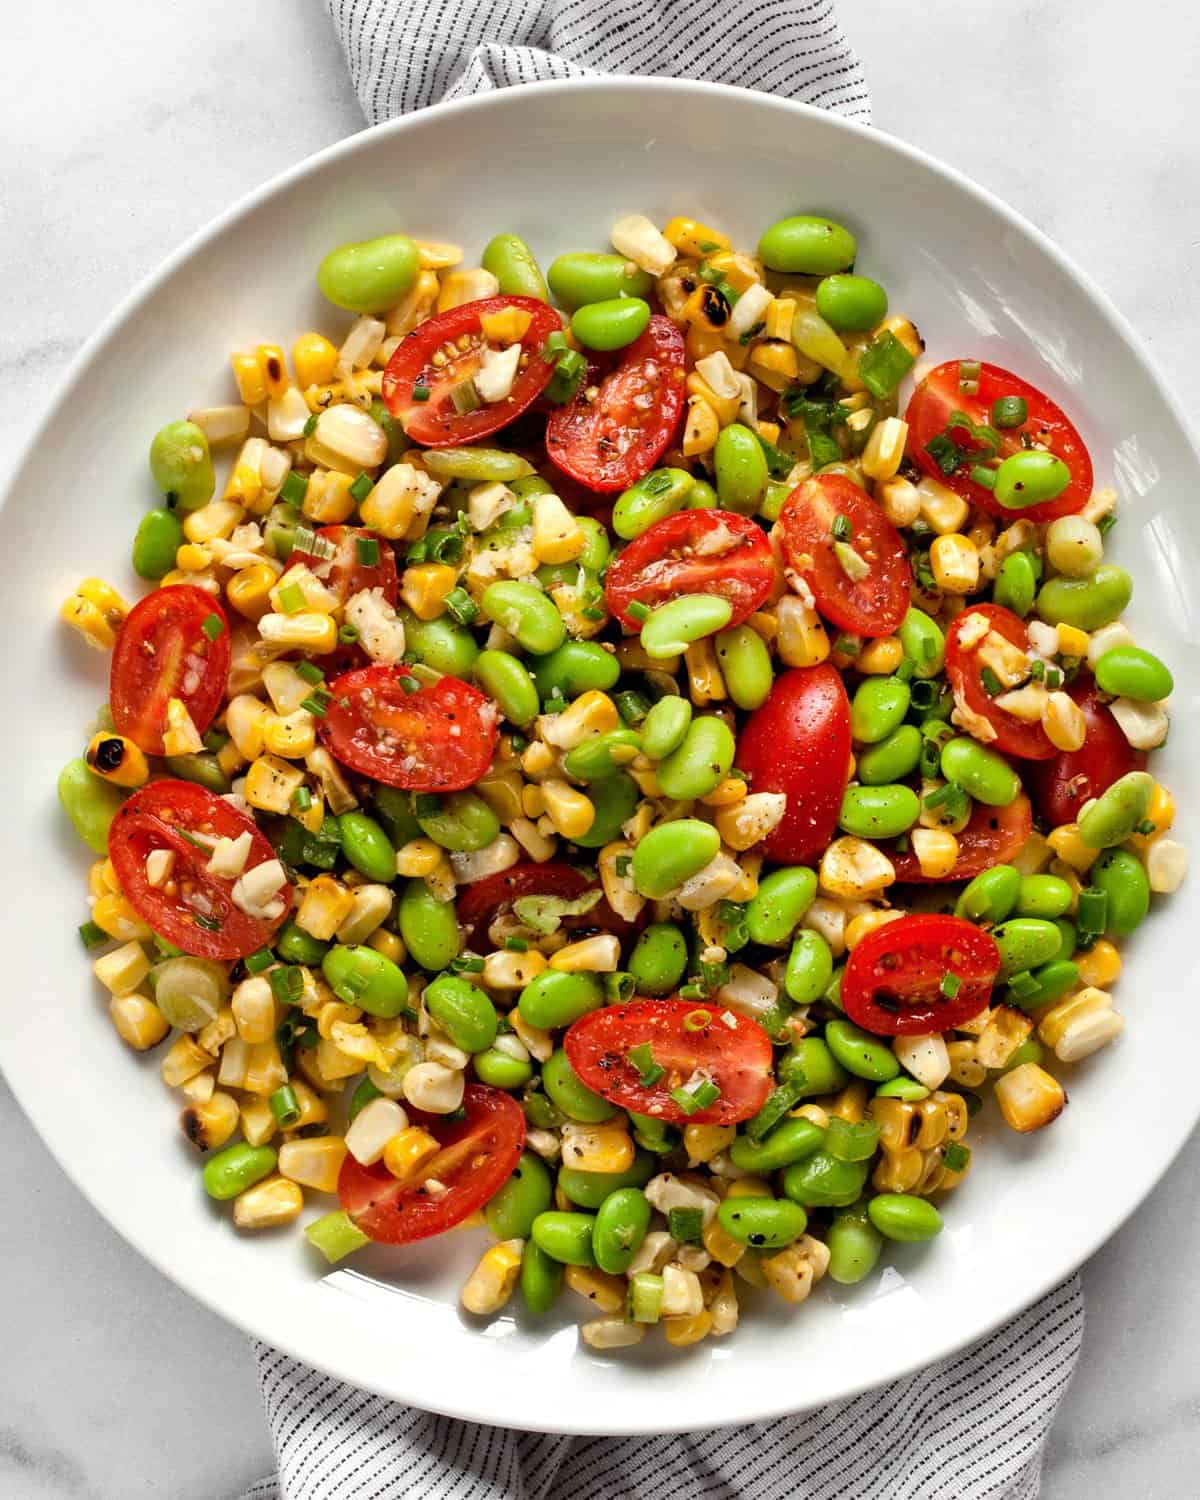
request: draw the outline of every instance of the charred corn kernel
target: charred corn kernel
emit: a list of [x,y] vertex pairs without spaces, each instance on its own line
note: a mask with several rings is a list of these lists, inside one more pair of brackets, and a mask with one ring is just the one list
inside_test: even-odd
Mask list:
[[111,937],[124,942],[148,940],[152,935],[151,929],[138,915],[122,893],[116,892],[103,895],[94,902],[91,918]]
[[426,563],[407,567],[402,576],[400,592],[402,601],[419,619],[427,621],[439,618],[445,611],[445,599],[457,584],[456,569],[446,564]]
[[[244,795],[250,806],[262,811],[285,815],[289,812],[294,794],[304,781],[304,772],[271,754],[261,754],[250,766],[247,772]],[[264,724],[264,734],[268,726]]]
[[777,633],[777,647],[780,659],[786,666],[813,666],[825,661],[830,654],[831,646],[826,629],[816,610],[807,605],[796,595],[788,594],[779,600],[776,607]]
[[236,1197],[233,1207],[233,1221],[236,1227],[248,1230],[275,1227],[293,1221],[303,1209],[303,1193],[297,1184],[279,1176],[273,1176],[259,1183]]
[[880,1192],[910,1192],[919,1185],[924,1169],[924,1153],[914,1147],[882,1155],[872,1175],[872,1185]]
[[847,951],[851,951],[867,936],[878,928],[905,916],[904,912],[890,909],[886,910],[876,910],[859,914],[848,922],[845,929],[845,946]]
[[703,396],[691,395],[688,400],[681,450],[685,457],[694,457],[710,451],[714,446],[720,431],[720,423],[716,410]]
[[908,434],[908,424],[899,418],[890,416],[878,422],[872,431],[862,455],[863,473],[872,480],[885,481],[896,476],[903,458]]
[[309,331],[297,338],[292,347],[293,368],[297,384],[302,388],[315,384],[324,384],[333,380],[338,358],[338,351],[330,341],[318,332]]
[[861,651],[854,664],[857,671],[864,675],[890,675],[899,667],[903,659],[903,648],[898,638],[893,636],[873,639]]
[[668,1343],[676,1347],[685,1347],[703,1340],[712,1331],[713,1321],[713,1314],[705,1309],[698,1314],[666,1317],[661,1320],[663,1330]]
[[957,861],[959,848],[955,835],[948,830],[917,827],[910,832],[911,847],[918,860],[923,875],[931,880],[945,878],[953,869]]
[[574,516],[558,496],[551,494],[543,494],[535,497],[533,504],[533,526],[531,546],[539,562],[545,564],[563,564],[577,559],[587,545],[587,535]]
[[1056,749],[1066,752],[1074,752],[1082,747],[1086,736],[1087,728],[1083,712],[1067,692],[1059,690],[1048,693],[1041,721],[1047,736]]
[[277,399],[285,393],[288,387],[289,381],[285,357],[282,349],[277,346],[262,344],[255,349],[255,359],[262,376],[263,388],[268,399]]
[[729,1148],[737,1134],[734,1126],[696,1124],[684,1126],[684,1145],[690,1165],[706,1163]]
[[347,784],[338,765],[329,752],[319,747],[306,757],[306,767],[310,773],[318,778],[322,791],[332,813],[338,815],[358,805],[357,799]]
[[348,917],[354,906],[354,893],[329,874],[321,874],[311,881],[305,889],[295,916],[296,925],[313,937],[323,941],[332,940],[342,922]]
[[511,307],[495,312],[483,314],[480,318],[481,331],[487,340],[503,345],[512,344],[523,338],[529,327],[532,320],[530,312],[525,309]]
[[346,1145],[343,1139],[333,1136],[322,1136],[285,1141],[278,1149],[278,1166],[280,1175],[290,1181],[317,1191],[331,1193],[336,1191],[339,1173],[346,1154]]
[[463,271],[451,271],[441,277],[436,306],[439,313],[482,299],[497,296],[499,288],[498,280],[492,273],[481,268],[471,268]]
[[1085,843],[1079,836],[1077,824],[1073,822],[1054,829],[1046,838],[1046,843],[1055,856],[1073,869],[1081,873],[1086,872],[1096,860],[1100,851]]
[[355,501],[351,491],[353,477],[343,471],[318,469],[311,474],[301,507],[304,516],[323,525],[340,523],[349,519],[355,509]]
[[430,839],[423,838],[409,841],[397,851],[397,874],[406,877],[425,877],[431,875],[439,866],[445,856],[441,848]]
[[150,964],[143,949],[137,942],[128,941],[121,947],[95,960],[93,964],[93,971],[97,979],[115,996],[122,997],[130,994],[137,989],[149,972]]
[[467,1311],[480,1316],[493,1315],[505,1306],[514,1290],[520,1269],[524,1240],[512,1239],[495,1244],[487,1250],[475,1267],[462,1289],[460,1300]]
[[697,706],[703,706],[710,702],[724,700],[728,695],[711,638],[705,638],[694,642],[687,647],[685,657],[691,701]]
[[946,1045],[950,1063],[950,1078],[955,1082],[970,1088],[978,1087],[986,1078],[986,1068],[978,1060],[976,1042],[972,1040],[957,1040]]
[[620,1173],[632,1166],[635,1153],[633,1141],[623,1126],[578,1126],[568,1128],[563,1137],[562,1158],[565,1166],[587,1171],[607,1173]]
[[681,255],[698,259],[730,248],[730,241],[725,235],[701,222],[683,216],[673,216],[662,229],[663,236]]
[[1131,841],[1135,847],[1144,853],[1153,842],[1172,827],[1175,814],[1175,803],[1171,793],[1157,781],[1153,787],[1145,821],[1154,824],[1154,831],[1146,834],[1135,834]]
[[163,1059],[161,1066],[162,1079],[168,1086],[176,1087],[213,1065],[215,1058],[198,1044],[194,1037],[184,1034],[174,1044]]
[[109,1008],[110,1018],[118,1034],[125,1043],[138,1052],[147,1050],[159,1044],[172,1028],[155,1003],[143,995],[134,993],[114,994],[110,997]]
[[180,1128],[188,1140],[201,1152],[218,1149],[231,1138],[239,1124],[239,1112],[236,1100],[230,1094],[216,1090],[205,1101],[193,1101],[180,1115]]
[[267,400],[268,393],[265,374],[255,354],[236,353],[231,356],[231,365],[241,401],[246,406],[251,407],[259,405]]
[[1106,939],[1099,939],[1090,950],[1076,955],[1075,960],[1081,982],[1086,986],[1102,989],[1109,989],[1119,977],[1122,969],[1122,961],[1116,946]]
[[263,640],[275,645],[318,654],[325,654],[335,649],[337,642],[337,624],[331,615],[307,611],[291,614],[266,613],[258,621],[259,632]]
[[572,840],[584,836],[595,822],[595,808],[590,799],[566,782],[555,778],[549,778],[541,784],[547,815],[559,835]]
[[979,586],[980,566],[980,553],[966,535],[951,533],[936,538],[930,549],[930,564],[937,586],[945,592],[964,595],[973,592]]
[[767,308],[764,319],[764,334],[768,339],[790,341],[791,330],[797,306],[795,299],[788,297],[775,297]]
[[1106,991],[1093,987],[1088,987],[1054,1004],[1041,1017],[1038,1026],[1038,1034],[1041,1040],[1052,1049],[1061,1062],[1072,1062],[1082,1060],[1117,1037],[1124,1028],[1124,1018],[1113,1009],[1112,996]]
[[995,1095],[1004,1120],[1015,1131],[1026,1133],[1042,1128],[1051,1123],[1062,1113],[1066,1103],[1066,1095],[1061,1085],[1050,1074],[1035,1063],[1024,1063],[1001,1076],[995,1083]]
[[85,757],[89,769],[100,778],[122,787],[135,787],[143,785],[149,778],[149,768],[145,755],[135,743],[113,732],[102,732],[95,735],[89,743]]
[[748,365],[750,372],[772,391],[781,392],[790,384],[796,381],[802,372],[796,348],[784,339],[771,339],[752,344]]
[[275,581],[275,573],[270,564],[263,562],[253,564],[240,570],[230,578],[226,585],[226,595],[231,606],[247,619],[257,622],[270,608],[270,593]]
[[407,1127],[388,1140],[383,1150],[382,1161],[391,1175],[401,1181],[410,1181],[418,1179],[421,1170],[441,1149],[437,1139],[420,1127]]
[[60,611],[60,618],[82,635],[89,645],[102,650],[110,650],[116,640],[116,633],[128,612],[128,605],[117,591],[100,579],[89,578],[82,581],[74,593],[65,600]]
[[250,413],[247,407],[241,403],[193,410],[187,414],[187,420],[200,428],[204,433],[211,451],[216,451],[233,446],[246,438],[249,429]]
[[548,965],[544,955],[535,949],[524,952],[495,951],[486,955],[482,977],[484,985],[493,990],[514,991],[522,989]]
[[867,841],[851,836],[843,836],[833,841],[821,856],[819,876],[822,890],[831,896],[864,899],[876,894],[895,881],[895,868],[882,850]]
[[746,1251],[746,1246],[728,1235],[715,1216],[703,1228],[701,1238],[703,1246],[713,1260],[726,1267],[735,1266]]
[[[187,515],[183,523],[184,534],[190,542],[205,545],[217,539],[228,539],[243,518],[244,510],[243,505],[229,498],[212,501]],[[196,582],[195,578],[186,581]]]
[[830,1252],[822,1242],[805,1233],[798,1241],[772,1256],[763,1256],[761,1264],[767,1284],[788,1303],[797,1304],[807,1299],[814,1283],[823,1277],[829,1264]]

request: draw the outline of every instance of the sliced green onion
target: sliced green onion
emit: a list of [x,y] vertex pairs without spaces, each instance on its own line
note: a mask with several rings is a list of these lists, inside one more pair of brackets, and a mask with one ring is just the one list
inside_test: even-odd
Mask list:
[[864,349],[858,360],[859,377],[870,392],[879,399],[886,399],[894,393],[903,379],[913,367],[915,360],[890,330],[885,330]]
[[295,1004],[302,998],[304,986],[303,976],[300,969],[294,966],[277,966],[270,971],[269,980],[274,998],[283,1004]]
[[996,470],[982,465],[975,465],[969,472],[969,477],[973,482],[990,491],[994,489],[996,481]]
[[461,955],[451,961],[449,968],[455,973],[478,973],[484,970],[484,960],[478,957]]
[[302,660],[294,664],[296,673],[305,681],[313,685],[321,683],[325,680],[323,670],[314,663],[308,660]]
[[713,1019],[712,1013],[706,1009],[698,1008],[687,1013],[683,1018],[684,1029],[689,1032],[697,1032],[706,1030],[712,1025]]
[[994,670],[985,665],[980,668],[980,683],[985,693],[990,697],[997,697],[1003,690],[1003,685]]
[[999,429],[1009,429],[1021,426],[1028,420],[1028,409],[1026,400],[1019,396],[1007,396],[996,399],[991,409],[991,421],[993,426]]
[[[350,484],[348,492],[357,504],[361,504],[370,493],[373,487],[373,480],[364,472],[360,472]],[[363,539],[359,539],[359,546],[361,547]]]
[[222,925],[220,919],[209,917],[196,912],[192,912],[192,918],[196,925],[203,930],[210,932],[220,932]]
[[244,963],[248,973],[252,975],[257,975],[269,968],[276,962],[275,956],[271,949],[265,947],[245,957]]
[[616,971],[605,974],[604,981],[607,1002],[613,1004],[622,1004],[628,1002],[633,996],[636,990],[636,982],[633,974],[623,971]]
[[221,617],[214,613],[209,615],[203,620],[201,628],[208,639],[214,641],[224,632],[225,624]]
[[834,653],[843,655],[852,658],[857,658],[862,652],[862,639],[856,635],[843,633],[838,635],[835,640],[832,648]]
[[443,602],[448,613],[459,623],[465,625],[471,624],[479,615],[479,608],[463,588],[457,586],[447,594]]
[[284,502],[298,506],[302,503],[306,496],[309,483],[308,478],[299,474],[294,469],[289,471],[279,491],[279,498]]
[[528,942],[524,938],[515,937],[507,937],[504,944],[505,950],[509,951],[522,953],[528,951]]
[[790,1072],[786,1081],[779,1084],[774,1088],[756,1114],[746,1121],[744,1128],[747,1136],[750,1140],[757,1142],[763,1139],[803,1097],[806,1082],[801,1069],[795,1068]]
[[623,721],[629,725],[635,725],[645,719],[651,705],[645,695],[634,690],[626,690],[613,695],[613,701]]
[[664,1076],[665,1070],[654,1061],[651,1045],[647,1041],[628,1050],[626,1056],[631,1065],[638,1070],[640,1086],[647,1088],[651,1086]]
[[306,1238],[323,1256],[328,1263],[333,1264],[370,1242],[369,1237],[359,1230],[345,1211],[339,1209],[330,1212],[308,1224],[304,1231]]
[[380,553],[379,542],[376,537],[356,537],[356,550],[358,563],[365,567],[373,567],[378,565],[380,560]]
[[1097,887],[1086,887],[1079,891],[1077,909],[1078,926],[1081,933],[1100,935],[1105,931],[1108,923],[1108,892]]
[[700,1240],[703,1228],[703,1211],[695,1207],[678,1207],[668,1210],[668,1230],[672,1238],[679,1243],[694,1243]]
[[551,362],[570,349],[564,334],[560,329],[548,334],[542,349],[543,359],[547,362]]
[[418,380],[414,384],[412,390],[412,399],[417,402],[429,402],[432,393],[431,388],[423,382]]
[[1025,970],[1011,976],[1008,982],[1008,987],[1010,995],[1019,1002],[1040,993],[1041,987],[1030,971]]
[[296,787],[291,799],[291,806],[296,812],[301,813],[309,810],[313,802],[312,793],[307,786]]
[[355,644],[359,639],[360,632],[357,627],[349,623],[344,623],[339,627],[338,634],[339,643],[348,644]]
[[945,997],[952,1000],[957,996],[961,987],[961,978],[952,972],[947,972],[942,978],[939,985],[940,992]]
[[302,429],[302,435],[306,438],[311,436],[315,433],[318,422],[318,415],[314,413],[309,416],[305,422]]
[[966,459],[966,454],[957,444],[943,433],[939,433],[932,438],[925,445],[925,450],[934,461],[944,476],[950,477]]
[[420,690],[420,681],[411,675],[403,675],[399,677],[399,683],[405,693],[412,694]]
[[843,514],[837,514],[834,519],[831,528],[832,537],[836,540],[846,542],[850,541],[853,533],[849,517]]
[[473,378],[467,378],[450,389],[450,400],[456,412],[460,415],[467,415],[480,409],[483,403],[475,384]]
[[98,924],[90,920],[78,928],[79,936],[85,948],[90,949],[113,940]]
[[949,1141],[942,1147],[943,1162],[948,1169],[955,1172],[963,1172],[968,1166],[971,1159],[971,1149],[958,1141]]
[[648,1272],[637,1272],[629,1278],[628,1310],[631,1321],[642,1324],[654,1324],[660,1320],[664,1293],[663,1276]]
[[309,696],[301,701],[300,707],[311,713],[314,717],[323,718],[327,715],[327,705],[330,700],[327,694],[324,701],[315,696]]
[[306,601],[302,590],[297,583],[289,583],[279,590],[279,601],[281,609],[287,614],[291,614],[303,611],[306,607]]
[[271,1094],[268,1101],[273,1116],[280,1127],[285,1129],[300,1123],[301,1111],[295,1091],[290,1084],[285,1084]]

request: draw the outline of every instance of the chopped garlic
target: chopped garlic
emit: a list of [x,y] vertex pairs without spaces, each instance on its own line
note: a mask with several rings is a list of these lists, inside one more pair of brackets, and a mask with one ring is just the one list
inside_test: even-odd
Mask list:
[[224,879],[236,879],[243,873],[252,845],[252,835],[248,829],[234,839],[224,837],[220,838],[207,865],[207,873]]
[[475,376],[475,386],[481,400],[492,403],[507,399],[511,393],[523,347],[517,342],[502,350],[486,349],[483,354],[481,366]]

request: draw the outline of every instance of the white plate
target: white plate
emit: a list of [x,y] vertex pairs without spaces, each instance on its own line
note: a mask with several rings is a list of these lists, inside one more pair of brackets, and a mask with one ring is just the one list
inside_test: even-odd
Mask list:
[[1200,464],[1179,412],[1132,333],[1097,290],[1028,224],[948,168],[884,136],[789,102],[712,85],[628,79],[531,86],[441,107],[354,137],[279,178],[195,238],[110,319],[80,357],[12,482],[0,518],[0,637],[8,642],[4,947],[8,985],[0,1009],[0,1065],[49,1148],[102,1214],[168,1276],[243,1328],[345,1379],[426,1408],[497,1424],[581,1432],[663,1431],[758,1419],[846,1396],[947,1354],[1008,1318],[1075,1268],[1140,1204],[1192,1128],[1200,1111],[1190,1047],[1181,1045],[1200,948],[1200,880],[1158,911],[1131,945],[1117,1003],[1130,1022],[1124,1039],[1070,1073],[1071,1104],[1059,1124],[1031,1140],[987,1131],[973,1173],[946,1204],[947,1231],[930,1247],[896,1248],[883,1273],[856,1290],[826,1284],[800,1309],[748,1295],[737,1334],[685,1351],[643,1346],[633,1355],[596,1356],[580,1346],[574,1322],[586,1309],[566,1294],[563,1317],[474,1325],[457,1311],[456,1292],[481,1243],[475,1232],[407,1251],[379,1251],[323,1276],[298,1231],[242,1238],[201,1192],[196,1159],[174,1124],[180,1101],[160,1084],[156,1057],[137,1060],[117,1041],[73,930],[83,918],[86,858],[55,807],[54,778],[106,694],[106,663],[56,622],[57,607],[82,576],[95,573],[137,593],[126,559],[137,519],[153,498],[145,461],[151,432],[195,405],[230,399],[229,351],[344,323],[316,294],[313,271],[330,246],[395,230],[465,242],[469,263],[497,230],[522,233],[546,264],[559,251],[606,247],[609,225],[627,211],[692,214],[752,245],[764,226],[792,211],[828,211],[858,233],[861,265],[923,329],[932,359],[975,354],[1011,367],[1065,404],[1089,441],[1099,481],[1118,485],[1123,515],[1109,550],[1137,579],[1131,618],[1140,639],[1168,659],[1178,675],[1170,746],[1157,763],[1177,796],[1186,840],[1199,796],[1195,584],[1200,567]]

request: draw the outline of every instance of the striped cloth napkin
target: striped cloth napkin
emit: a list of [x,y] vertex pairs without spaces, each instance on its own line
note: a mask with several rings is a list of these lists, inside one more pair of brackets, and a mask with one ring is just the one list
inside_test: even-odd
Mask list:
[[[858,1397],[788,1419],[690,1434],[624,1438],[581,1438],[506,1430],[468,1423],[400,1405],[328,1377],[263,1344],[256,1348],[262,1393],[279,1471],[256,1485],[242,1500],[655,1500],[732,1500],[744,1494],[759,1500],[1034,1500],[1039,1493],[1042,1447],[1077,1360],[1083,1332],[1083,1295],[1076,1275],[999,1331],[931,1369]],[[725,47],[730,13],[691,0],[326,0],[366,116],[372,124],[444,99],[536,81],[613,73],[699,78],[776,93],[870,124],[870,99],[860,64],[843,37],[832,0],[739,0],[739,49]]]

